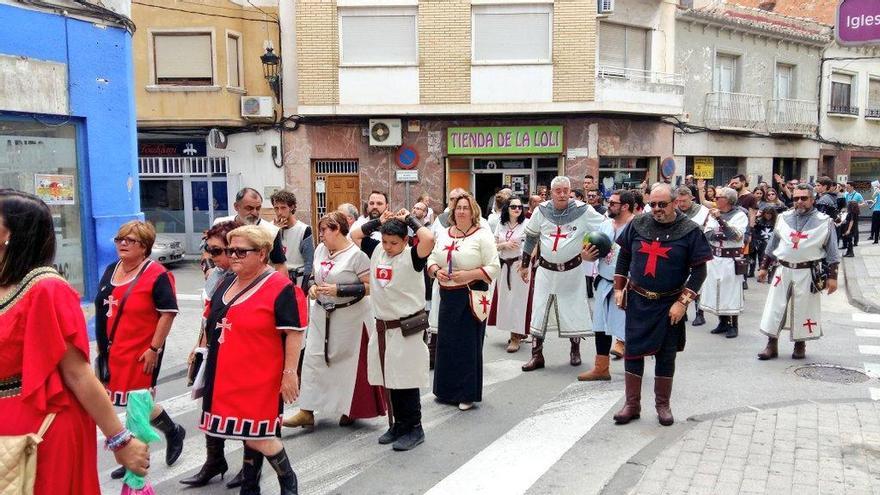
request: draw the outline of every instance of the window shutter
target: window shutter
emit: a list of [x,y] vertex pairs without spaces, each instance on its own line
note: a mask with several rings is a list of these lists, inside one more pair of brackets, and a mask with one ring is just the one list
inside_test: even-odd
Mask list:
[[509,13],[477,12],[474,16],[474,61],[550,61],[550,13],[546,12],[513,12]]
[[626,68],[626,48],[627,38],[625,26],[618,25],[604,22],[600,22],[599,47],[599,64],[606,67]]
[[156,75],[157,79],[213,79],[211,34],[154,34],[154,41]]
[[869,80],[869,85],[868,100],[869,104],[872,109],[880,109],[880,80],[876,79]]
[[648,30],[634,27],[626,27],[626,67],[631,69],[646,70],[647,68],[646,62]]
[[341,16],[342,44],[342,62],[352,64],[417,64],[417,48],[416,19],[415,15],[346,15]]
[[239,60],[239,38],[228,36],[227,39],[227,60],[229,80],[227,84],[231,87],[241,87]]

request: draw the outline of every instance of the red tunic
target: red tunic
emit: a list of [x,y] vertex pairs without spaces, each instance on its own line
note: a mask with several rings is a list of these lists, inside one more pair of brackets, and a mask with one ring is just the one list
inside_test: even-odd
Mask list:
[[36,432],[48,412],[57,412],[56,416],[38,449],[38,458],[35,495],[64,494],[77,495],[100,494],[97,473],[96,425],[63,381],[58,366],[68,347],[76,348],[88,361],[89,345],[85,322],[77,293],[59,277],[42,275],[10,300],[0,301],[0,380],[18,375],[22,377],[21,394],[0,399],[0,435],[19,435]]
[[213,296],[205,316],[209,350],[207,362],[205,391],[200,429],[213,436],[238,439],[265,439],[280,436],[282,401],[280,393],[285,352],[284,341],[286,331],[292,330],[303,331],[307,325],[302,292],[298,293],[298,300],[290,279],[274,271],[270,276],[260,282],[251,294],[240,297],[221,320],[217,312],[236,295],[228,291],[236,277],[229,277],[220,284]]
[[[149,348],[160,317],[163,312],[177,312],[178,308],[174,288],[174,278],[161,264],[147,260],[147,266],[128,298],[109,353],[110,383],[105,385],[114,405],[124,407],[127,403],[127,393],[133,390],[154,389],[161,365],[162,353],[158,357],[158,362],[152,375],[143,372],[143,362],[137,362],[141,355]],[[108,266],[101,280],[95,302],[96,310],[96,331],[100,349],[106,343],[118,313],[119,304],[132,282],[116,285],[112,284],[112,277],[120,263]]]

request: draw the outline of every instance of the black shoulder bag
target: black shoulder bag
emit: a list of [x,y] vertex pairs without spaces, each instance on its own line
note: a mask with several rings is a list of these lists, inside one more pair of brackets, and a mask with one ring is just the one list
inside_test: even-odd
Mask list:
[[98,354],[96,358],[94,366],[96,375],[101,382],[105,384],[109,383],[110,379],[109,360],[109,355],[118,325],[122,318],[123,309],[130,294],[144,272],[151,262],[147,261],[142,267],[136,276],[129,285],[120,302],[117,311],[117,315],[112,326],[105,352]]

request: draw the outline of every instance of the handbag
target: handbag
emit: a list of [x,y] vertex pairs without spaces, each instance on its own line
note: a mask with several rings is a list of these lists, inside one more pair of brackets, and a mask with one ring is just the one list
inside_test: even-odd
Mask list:
[[102,383],[108,384],[110,380],[109,359],[109,354],[115,335],[118,325],[122,318],[122,312],[129,296],[142,275],[151,263],[145,263],[129,285],[119,304],[116,317],[112,326],[108,341],[105,349],[97,355],[94,366],[96,375]]
[[0,436],[0,495],[33,495],[36,478],[37,456],[37,445],[41,443],[46,432],[55,418],[55,413],[49,413],[44,419],[37,433],[14,436]]
[[400,319],[400,326],[401,332],[405,337],[422,333],[429,328],[429,319],[427,311],[422,310],[412,315]]
[[469,295],[469,302],[471,311],[473,315],[478,321],[482,322],[486,321],[490,313],[491,307],[492,296],[489,290],[489,284],[484,281],[477,281],[468,285]]

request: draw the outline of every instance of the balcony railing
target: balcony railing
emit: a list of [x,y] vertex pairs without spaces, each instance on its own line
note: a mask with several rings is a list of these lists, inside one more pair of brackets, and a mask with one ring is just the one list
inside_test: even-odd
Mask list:
[[597,67],[597,79],[610,79],[625,80],[637,83],[654,84],[674,86],[678,86],[683,88],[684,84],[683,76],[679,74],[667,73],[628,68],[601,65]]
[[828,110],[828,114],[849,115],[857,116],[859,113],[859,107],[855,106],[842,105],[838,105],[830,104]]
[[865,118],[878,119],[880,119],[880,107],[876,108],[866,108],[865,113]]
[[809,135],[814,134],[818,126],[817,103],[813,101],[782,99],[770,100],[768,105],[767,128],[770,133],[775,134]]
[[766,120],[766,108],[762,96],[741,93],[719,92],[713,92],[706,95],[706,104],[704,110],[704,119],[707,127],[714,130],[757,131],[764,128]]
[[225,175],[227,171],[227,157],[138,157],[139,175],[143,177],[194,176],[202,176]]
[[649,114],[664,115],[677,115],[682,113],[683,109],[684,87],[683,77],[679,74],[675,74],[609,66],[598,66],[596,73],[596,101],[604,103],[606,107],[612,111],[617,110]]

